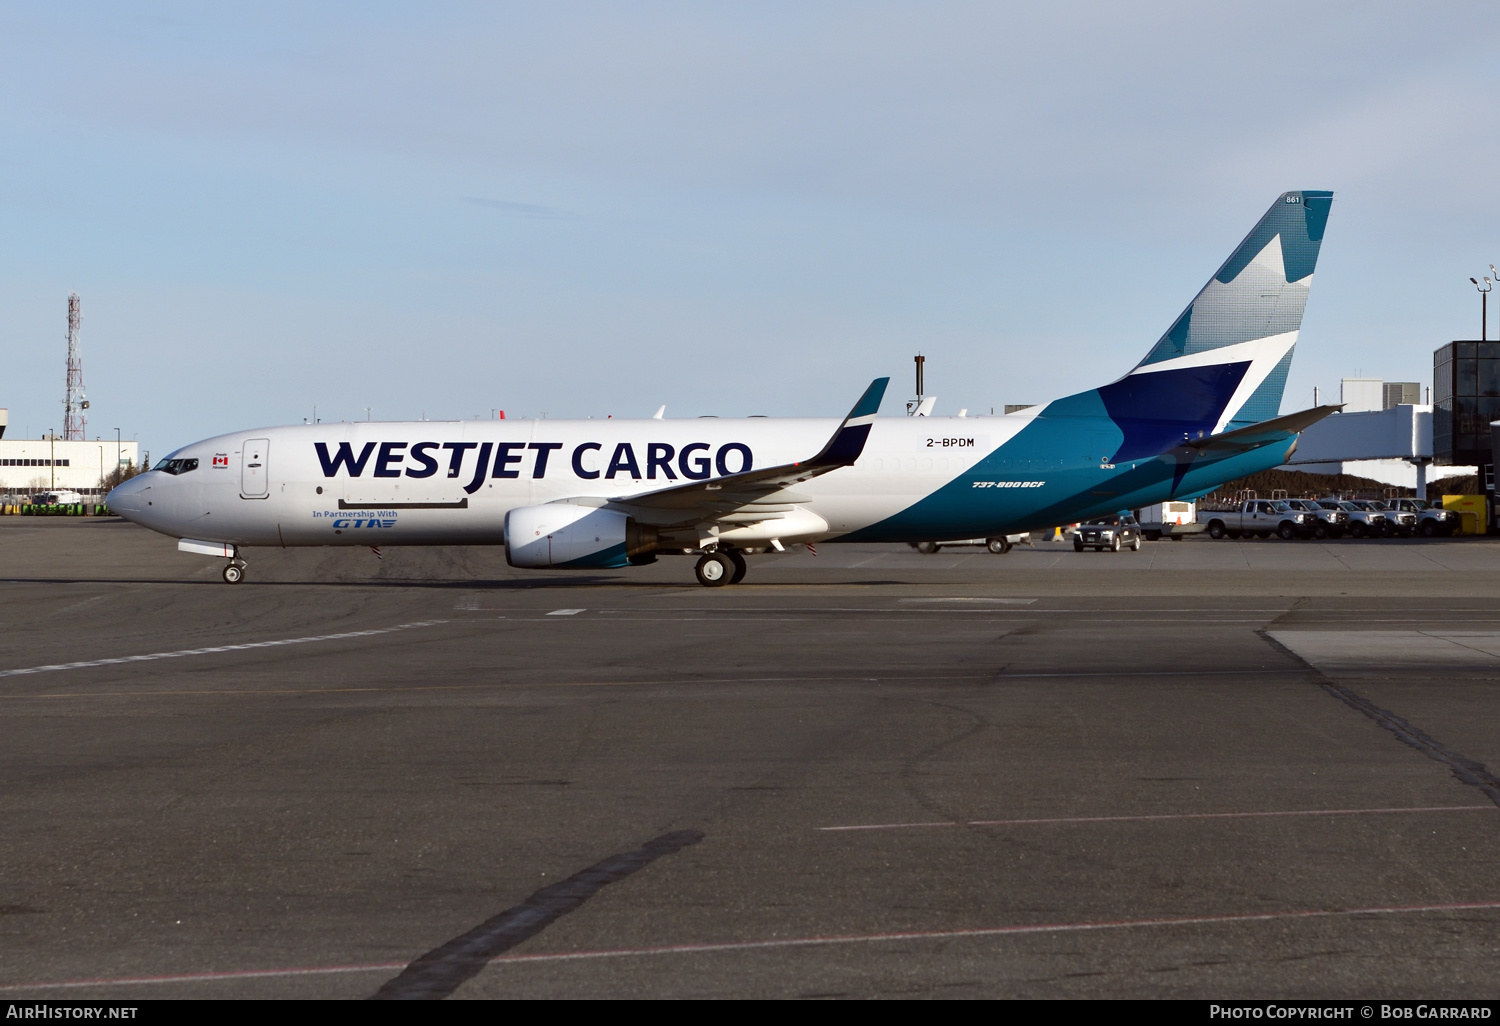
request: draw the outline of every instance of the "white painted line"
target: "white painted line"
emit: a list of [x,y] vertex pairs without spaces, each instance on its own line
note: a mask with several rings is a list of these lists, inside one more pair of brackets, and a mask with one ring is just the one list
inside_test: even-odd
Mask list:
[[106,978],[74,981],[0,985],[0,992],[37,989],[67,989],[100,986],[143,985],[173,983],[182,983],[274,977],[284,977],[403,970],[409,963],[397,962],[359,965],[231,971],[121,978]]
[[937,597],[928,597],[926,598],[904,598],[897,600],[901,603],[976,603],[1010,605],[1029,605],[1035,603],[1037,599],[1031,598]]
[[1308,810],[1144,815],[1122,816],[1038,818],[1032,819],[942,821],[817,827],[820,832],[842,832],[968,826],[1015,826],[1141,822],[1292,817],[1408,814],[1468,811],[1500,811],[1500,807],[1490,804],[1484,805]]
[[546,614],[548,616],[569,616],[576,615],[585,611],[585,609],[573,608],[566,608],[552,611]]
[[142,662],[283,646],[372,636],[446,623],[446,620],[429,620],[398,625],[392,627],[268,641],[162,652],[14,669],[0,670],[0,678],[68,670]]
[[1500,901],[1380,907],[1195,916],[1053,924],[1021,925],[986,928],[903,932],[764,940],[563,953],[502,956],[492,960],[492,964],[563,961],[782,948],[929,940],[937,940],[1130,929],[1147,927],[1213,925],[1300,919],[1405,914],[1454,911],[1500,910]]
[[[558,962],[671,955],[683,955],[768,949],[934,940],[943,940],[1118,930],[1159,927],[1217,925],[1325,918],[1500,910],[1500,901],[1305,910],[1005,926],[998,927],[840,935],[535,954],[503,955],[491,960],[491,965]],[[359,965],[234,971],[149,977],[119,978],[0,985],[0,992],[13,991],[152,984],[404,970],[406,962]]]
[[454,610],[469,611],[479,611],[479,596],[471,595],[461,598],[454,606]]

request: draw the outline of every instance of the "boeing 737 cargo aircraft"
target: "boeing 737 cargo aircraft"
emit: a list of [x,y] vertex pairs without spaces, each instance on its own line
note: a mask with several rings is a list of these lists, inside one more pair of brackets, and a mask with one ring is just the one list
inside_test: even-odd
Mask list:
[[1109,384],[1006,416],[981,418],[876,417],[888,378],[873,381],[844,419],[551,420],[320,424],[240,431],[188,445],[109,493],[108,507],[134,522],[179,539],[180,550],[225,558],[224,580],[242,581],[246,546],[504,544],[510,565],[525,568],[619,568],[653,562],[661,554],[696,554],[696,578],[707,587],[739,582],[749,555],[807,542],[912,541],[999,536],[1206,492],[1224,482],[1285,463],[1300,431],[1337,408],[1328,406],[1277,416],[1333,194],[1306,190],[1282,195],[1134,370]]

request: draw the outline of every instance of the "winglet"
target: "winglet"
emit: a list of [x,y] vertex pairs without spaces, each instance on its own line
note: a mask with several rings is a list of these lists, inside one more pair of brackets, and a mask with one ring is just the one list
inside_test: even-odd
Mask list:
[[884,376],[874,380],[854,406],[823,450],[804,465],[812,467],[833,466],[845,466],[854,463],[861,454],[890,379]]

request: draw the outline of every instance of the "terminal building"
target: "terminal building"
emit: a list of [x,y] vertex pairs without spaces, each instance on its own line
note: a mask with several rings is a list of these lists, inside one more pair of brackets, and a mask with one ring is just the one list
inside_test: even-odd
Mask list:
[[135,467],[140,465],[139,443],[133,440],[99,439],[84,441],[66,441],[52,433],[40,439],[20,439],[7,436],[8,411],[0,410],[0,494],[15,496],[45,491],[70,490],[87,495],[98,494],[104,478],[117,467]]

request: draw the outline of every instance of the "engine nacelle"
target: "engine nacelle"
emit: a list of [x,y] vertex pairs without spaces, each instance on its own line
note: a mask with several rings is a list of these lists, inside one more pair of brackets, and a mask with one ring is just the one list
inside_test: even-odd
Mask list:
[[517,568],[614,568],[655,561],[656,533],[654,528],[638,524],[625,514],[611,510],[561,503],[514,508],[506,515],[504,529],[508,563]]

